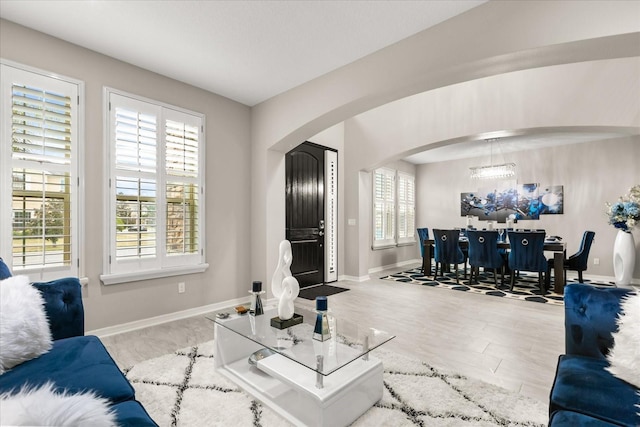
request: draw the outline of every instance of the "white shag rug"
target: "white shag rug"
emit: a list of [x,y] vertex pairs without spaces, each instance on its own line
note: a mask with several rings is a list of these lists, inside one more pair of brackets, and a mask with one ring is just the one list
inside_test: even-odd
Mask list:
[[[540,402],[482,381],[471,379],[389,351],[382,347],[372,352],[372,357],[382,360],[384,369],[384,394],[381,400],[351,425],[355,426],[474,426],[545,426],[548,421],[547,407]],[[290,426],[290,423],[240,389],[235,384],[213,370],[214,340],[140,363],[124,371],[136,391],[137,398],[160,426],[196,427],[201,426]]]

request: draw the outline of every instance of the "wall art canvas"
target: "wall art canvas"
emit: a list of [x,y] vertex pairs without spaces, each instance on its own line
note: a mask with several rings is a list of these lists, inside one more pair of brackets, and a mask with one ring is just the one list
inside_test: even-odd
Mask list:
[[563,185],[550,185],[549,186],[541,187],[539,191],[541,206],[540,214],[563,214]]
[[541,204],[539,196],[539,184],[534,183],[530,184],[522,184],[518,186],[518,205],[516,210],[515,219],[518,220],[535,220],[539,219]]
[[512,181],[506,181],[495,184],[491,187],[480,188],[478,191],[461,193],[461,216],[475,216],[482,221],[496,221],[503,224],[509,219],[516,221],[521,220],[538,220],[542,214],[563,214],[563,185],[553,185],[541,186],[536,183],[523,184],[517,185]]

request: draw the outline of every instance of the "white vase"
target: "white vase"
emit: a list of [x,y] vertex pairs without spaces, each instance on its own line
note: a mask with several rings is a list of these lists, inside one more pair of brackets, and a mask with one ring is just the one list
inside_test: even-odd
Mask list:
[[631,283],[635,266],[635,244],[633,234],[620,230],[619,230],[614,243],[613,254],[613,263],[616,285],[621,286],[629,286]]

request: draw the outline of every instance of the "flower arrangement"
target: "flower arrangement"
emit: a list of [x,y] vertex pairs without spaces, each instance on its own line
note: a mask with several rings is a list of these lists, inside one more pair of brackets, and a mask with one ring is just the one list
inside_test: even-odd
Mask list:
[[640,223],[640,185],[636,185],[630,189],[628,195],[621,196],[618,201],[612,204],[610,203],[606,203],[607,208],[606,212],[609,218],[609,223],[615,227],[624,231],[629,231]]

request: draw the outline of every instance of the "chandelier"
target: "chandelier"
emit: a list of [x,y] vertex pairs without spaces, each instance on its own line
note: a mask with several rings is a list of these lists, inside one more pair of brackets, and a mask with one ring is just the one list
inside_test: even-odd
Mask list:
[[493,148],[494,142],[498,142],[498,138],[494,138],[485,140],[490,143],[491,148],[490,165],[486,166],[478,166],[470,168],[470,175],[471,179],[502,179],[514,177],[516,174],[516,167],[515,163],[506,163],[495,165],[493,165]]

